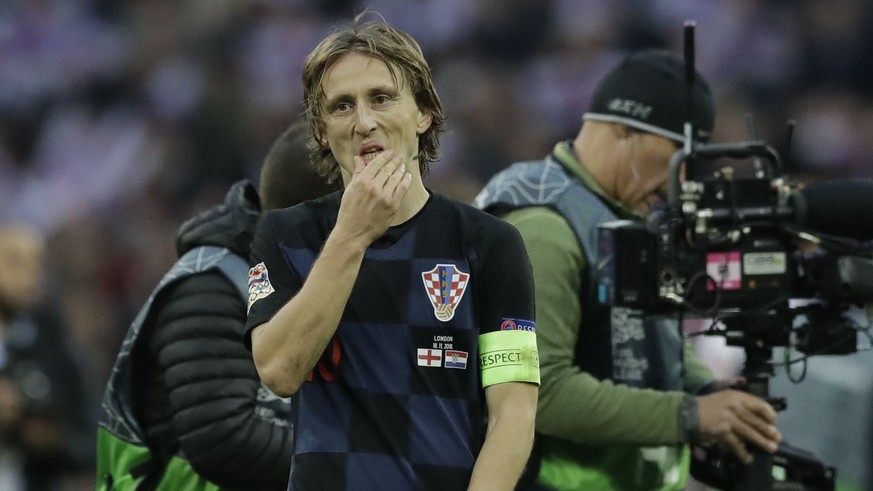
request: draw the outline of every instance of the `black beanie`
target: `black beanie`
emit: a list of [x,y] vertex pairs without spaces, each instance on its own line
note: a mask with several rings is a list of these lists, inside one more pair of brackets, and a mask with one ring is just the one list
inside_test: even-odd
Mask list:
[[[620,123],[647,132],[663,136],[678,142],[684,142],[684,125],[687,120],[687,89],[684,62],[681,58],[667,51],[658,49],[647,49],[628,56],[607,74],[595,91],[589,112],[585,113],[584,119]],[[714,105],[709,86],[699,72],[695,72],[692,103],[694,139],[700,142],[708,141],[714,126]]]

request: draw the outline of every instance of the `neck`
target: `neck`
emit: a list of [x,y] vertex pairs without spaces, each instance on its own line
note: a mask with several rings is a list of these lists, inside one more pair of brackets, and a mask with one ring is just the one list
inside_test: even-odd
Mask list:
[[414,216],[423,208],[429,197],[427,190],[421,180],[414,180],[410,188],[404,198],[390,225],[394,226],[405,222]]

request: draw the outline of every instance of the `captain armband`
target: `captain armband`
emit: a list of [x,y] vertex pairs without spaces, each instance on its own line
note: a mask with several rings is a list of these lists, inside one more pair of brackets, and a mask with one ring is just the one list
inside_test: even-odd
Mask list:
[[483,388],[491,385],[508,382],[527,382],[539,385],[540,381],[539,362],[535,332],[522,330],[500,330],[479,335],[479,366]]

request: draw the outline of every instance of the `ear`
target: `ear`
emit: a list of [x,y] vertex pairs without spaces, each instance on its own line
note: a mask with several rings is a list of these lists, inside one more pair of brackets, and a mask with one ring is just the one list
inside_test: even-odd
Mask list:
[[416,130],[417,134],[421,135],[429,129],[432,123],[433,117],[432,112],[428,110],[426,111],[419,110]]

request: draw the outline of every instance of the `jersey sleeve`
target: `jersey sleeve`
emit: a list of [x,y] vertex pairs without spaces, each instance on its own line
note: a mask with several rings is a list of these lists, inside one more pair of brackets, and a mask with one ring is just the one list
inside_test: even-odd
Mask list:
[[247,347],[251,350],[251,331],[259,325],[271,319],[280,308],[299,291],[302,281],[288,263],[282,252],[281,244],[272,215],[268,212],[260,221],[252,245],[252,261],[253,265],[248,274],[248,290],[247,319],[244,340]]
[[479,284],[481,320],[479,342],[479,365],[483,387],[506,382],[526,382],[539,384],[540,380],[536,335],[534,288],[531,264],[520,235],[512,226],[500,228],[489,251],[485,256]]

